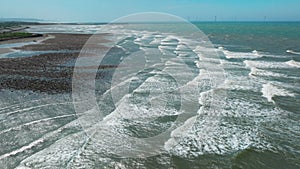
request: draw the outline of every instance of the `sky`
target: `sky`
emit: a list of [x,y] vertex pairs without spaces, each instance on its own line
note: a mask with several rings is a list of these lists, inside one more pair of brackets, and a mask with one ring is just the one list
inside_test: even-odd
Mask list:
[[49,21],[62,22],[109,22],[121,17],[131,14],[145,12],[160,12],[172,14],[192,21],[210,21],[214,20],[216,15],[218,21],[261,21],[265,20],[272,21],[300,21],[300,0],[1,0],[0,5],[0,18],[32,18],[41,19]]

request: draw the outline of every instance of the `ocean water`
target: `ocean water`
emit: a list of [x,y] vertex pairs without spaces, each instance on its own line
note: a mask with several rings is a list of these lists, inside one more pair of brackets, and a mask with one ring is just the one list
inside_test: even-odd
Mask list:
[[[116,42],[100,61],[84,56],[90,52],[82,51],[82,57],[76,61],[77,66],[119,65],[119,68],[96,69],[80,69],[80,73],[95,73],[95,86],[90,90],[90,81],[85,78],[78,82],[79,93],[56,94],[52,95],[28,91],[1,90],[0,105],[0,167],[5,168],[132,168],[175,169],[200,168],[239,168],[243,169],[258,168],[288,168],[293,169],[300,168],[300,51],[300,23],[226,23],[194,23],[194,25],[162,24],[133,24],[68,26],[38,27],[31,28],[36,32],[56,32],[89,33],[98,31],[112,34],[110,39]],[[166,134],[153,142],[147,142],[145,138],[152,138],[169,130]],[[96,37],[86,44],[95,44]],[[97,108],[92,102],[97,102]]]

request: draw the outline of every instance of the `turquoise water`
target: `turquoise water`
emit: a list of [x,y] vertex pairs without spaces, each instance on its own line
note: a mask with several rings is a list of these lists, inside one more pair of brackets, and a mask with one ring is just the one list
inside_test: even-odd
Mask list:
[[[97,27],[108,28],[100,31],[116,34],[110,39],[119,38],[114,47],[110,49],[101,62],[101,65],[119,65],[119,68],[97,69],[94,92],[99,109],[97,112],[90,104],[90,95],[82,102],[87,105],[86,110],[76,114],[70,93],[51,95],[36,92],[1,90],[0,127],[1,142],[0,153],[0,163],[3,168],[27,167],[32,168],[149,168],[157,169],[222,168],[246,169],[259,168],[279,169],[284,168],[295,169],[300,167],[300,115],[300,23],[226,23],[195,23],[195,25],[207,35],[209,39],[195,31],[195,26],[171,24],[142,24],[101,26]],[[161,145],[141,142],[129,142],[129,138],[147,138],[155,136],[165,131],[175,123],[175,127]],[[75,26],[81,32],[94,32],[96,27],[91,26]],[[82,98],[89,91],[84,87],[90,87],[89,84],[80,86]],[[140,158],[130,158],[119,154],[125,153],[139,154]],[[187,118],[177,124],[176,118],[183,114],[188,114]],[[161,151],[150,157],[143,157],[157,148]],[[87,62],[83,58],[82,62],[92,66],[97,61]],[[60,25],[60,30],[74,32],[70,26],[65,30]],[[43,33],[43,27],[39,28],[33,28]],[[100,119],[100,111],[105,119]],[[68,62],[68,67],[75,62]],[[91,129],[95,134],[89,135]],[[98,123],[103,124],[97,127]]]
[[300,35],[300,22],[275,22],[265,23],[257,22],[259,23],[252,22],[238,23],[232,22],[224,23],[195,23],[195,25],[201,29],[205,33],[209,36],[210,40],[215,44],[229,45],[228,49],[232,45],[237,48],[232,50],[240,51],[242,50],[247,51],[251,51],[255,50],[273,53],[274,54],[285,54],[286,50],[291,50],[300,51],[300,43],[299,39]]
[[[256,107],[256,112],[261,112],[264,108],[271,113],[271,119],[266,118],[266,116],[258,117],[250,117],[241,119],[245,125],[253,126],[257,126],[261,136],[273,147],[270,149],[263,150],[254,146],[236,152],[226,157],[219,157],[219,165],[224,161],[229,160],[226,165],[219,168],[299,168],[299,135],[300,89],[299,91],[300,77],[300,69],[299,65],[300,57],[299,53],[300,49],[300,23],[204,23],[206,24],[196,23],[197,26],[208,35],[211,41],[218,46],[224,46],[225,54],[229,56],[228,62],[245,63],[248,69],[236,69],[235,66],[228,66],[225,72],[231,72],[232,76],[240,75],[241,76],[246,76],[250,68],[250,79],[260,83],[267,83],[260,92],[265,92],[269,94],[273,93],[272,97],[273,105],[266,105],[262,98],[259,97],[260,94],[248,89],[233,90],[232,93],[240,93],[237,97],[246,99],[251,102],[255,102],[261,106]],[[286,90],[284,94],[277,91],[276,93],[272,87],[274,83],[278,88]],[[260,57],[242,57],[246,53],[258,55]],[[274,113],[277,111],[281,112],[279,118],[274,118]],[[297,65],[291,66],[285,66],[286,63],[297,63]],[[249,109],[242,110],[246,112],[250,110]],[[236,80],[241,80],[241,77]]]

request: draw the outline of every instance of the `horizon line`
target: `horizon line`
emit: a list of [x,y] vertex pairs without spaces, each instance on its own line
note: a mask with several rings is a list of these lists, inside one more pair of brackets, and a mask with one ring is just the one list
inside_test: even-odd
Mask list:
[[[37,23],[46,24],[44,23],[52,24],[50,23],[57,24],[82,24],[86,23],[89,24],[93,23],[98,24],[120,23],[155,23],[178,22],[176,21],[145,21],[127,22],[123,22],[103,21],[58,21],[45,19],[29,18],[20,18],[14,17],[8,18],[4,17],[0,17],[0,23],[3,22],[18,22]],[[240,19],[242,20],[235,19],[223,20],[213,19],[209,19],[205,20],[205,19],[202,20],[196,19],[182,18],[182,21],[183,22],[199,23],[214,22],[260,22],[300,22],[300,18],[299,20],[291,20],[273,19],[275,20],[265,18],[264,20],[258,19],[252,19],[254,20],[248,19]],[[180,22],[181,22],[181,21],[177,21]]]
[[134,22],[93,22],[95,21],[89,22],[47,22],[29,21],[1,21],[0,19],[0,23],[7,23],[12,22],[19,23],[38,24],[148,24],[153,23],[153,24],[172,23],[183,23],[187,22],[194,23],[293,23],[300,22],[300,20],[298,21],[291,20],[285,21],[280,20],[268,21],[255,20],[251,21],[246,20],[232,21],[234,20],[220,21],[181,21],[183,22],[177,21],[179,22],[171,21],[148,21],[142,22],[144,21]]
[[[54,21],[46,20],[31,18],[30,19],[26,18],[0,18],[0,23],[4,23],[13,22],[19,23],[38,24],[147,24],[152,23],[156,24],[161,23],[182,23],[186,22],[195,23],[252,23],[250,22],[255,23],[253,22],[260,23],[285,23],[300,22],[300,20],[201,20],[203,21],[196,20],[187,20],[185,19],[181,21],[139,21],[119,22],[114,22],[94,21],[69,21],[71,22],[65,21]],[[17,19],[15,20],[8,20],[10,19]],[[23,20],[20,19],[25,19]]]

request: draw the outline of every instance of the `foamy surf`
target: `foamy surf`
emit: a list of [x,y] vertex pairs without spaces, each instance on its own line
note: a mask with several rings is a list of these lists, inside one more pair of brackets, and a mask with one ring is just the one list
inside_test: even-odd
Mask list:
[[266,98],[267,98],[268,101],[274,103],[275,105],[275,101],[273,99],[274,96],[286,96],[293,97],[296,95],[292,93],[271,83],[270,82],[266,84],[263,84],[262,89],[261,91],[263,95],[262,96]]
[[294,60],[292,60],[285,62],[285,63],[293,67],[300,68],[300,62],[298,62]]
[[259,69],[255,67],[252,67],[251,69],[251,73],[250,71],[249,76],[254,77],[258,76],[271,77],[288,77],[287,75],[279,73],[277,73],[265,70]]
[[258,52],[257,50],[253,50],[252,52],[233,52],[226,50],[222,47],[219,47],[218,49],[223,52],[226,58],[229,59],[250,59],[261,58],[263,55]]
[[[241,126],[233,121],[227,121],[228,118],[242,118],[242,117],[255,119],[254,116],[261,120],[254,121],[258,125],[265,120],[275,118],[281,115],[281,111],[276,111],[263,108],[259,104],[254,104],[248,101],[243,101],[238,98],[226,101],[221,99],[217,101],[221,103],[220,105],[226,105],[226,108],[222,109],[219,111],[213,111],[206,105],[209,105],[211,98],[209,92],[201,94],[201,103],[203,106],[198,110],[199,115],[188,120],[195,121],[193,127],[188,121],[182,126],[173,131],[170,139],[164,144],[167,151],[177,156],[188,158],[189,157],[198,157],[207,154],[217,154],[222,155],[231,153],[237,151],[246,149],[253,146],[263,149],[270,149],[272,146],[262,138],[261,138],[257,127],[251,127]],[[257,112],[256,107],[262,108],[261,112]],[[185,131],[186,135],[182,135],[180,131]],[[213,93],[218,91],[209,91]]]
[[284,69],[288,68],[295,67],[296,64],[296,66],[300,63],[294,62],[275,62],[269,61],[271,62],[263,61],[258,61],[246,60],[244,61],[243,61],[246,66],[246,67],[251,68],[253,67],[262,69],[266,69],[270,68],[275,69],[275,68]]
[[286,53],[295,54],[296,55],[300,55],[300,52],[296,52],[292,50],[287,50]]
[[23,152],[36,146],[44,142],[44,140],[43,139],[39,139],[37,140],[36,140],[27,145],[20,148],[11,152],[4,154],[0,156],[0,160],[1,160],[8,157],[13,156],[19,153]]
[[[45,94],[30,93],[35,96],[22,95],[23,91],[11,94],[10,91],[0,92],[4,96],[0,103],[0,120],[5,128],[0,132],[1,138],[5,140],[1,148],[5,154],[16,151],[2,159],[1,165],[10,162],[18,168],[134,168],[149,168],[164,165],[159,168],[177,168],[178,158],[183,165],[198,166],[202,163],[207,164],[217,164],[224,159],[225,163],[229,162],[228,167],[221,164],[214,168],[228,168],[239,165],[238,161],[243,161],[249,154],[264,158],[272,155],[277,162],[277,155],[292,152],[293,157],[299,153],[296,141],[298,136],[298,122],[292,112],[296,112],[298,106],[289,99],[297,101],[299,88],[296,87],[298,62],[290,59],[291,55],[283,56],[272,55],[261,51],[245,52],[234,52],[238,47],[238,51],[269,48],[266,46],[246,48],[232,45],[227,57],[223,52],[228,44],[222,44],[218,49],[198,43],[189,38],[156,32],[126,29],[126,25],[116,24],[105,31],[120,36],[121,43],[117,44],[118,50],[128,55],[141,55],[144,59],[148,69],[137,73],[132,71],[126,75],[120,73],[120,79],[115,81],[97,96],[99,107],[105,114],[103,120],[99,118],[97,106],[79,115],[78,119],[74,120],[73,108],[66,108],[71,104],[55,104],[60,95],[49,96]],[[157,144],[151,145],[141,141],[133,142],[127,141],[135,138],[152,136],[167,130],[173,123],[173,119],[187,112],[190,116],[175,127],[161,147]],[[129,154],[137,152],[143,154],[138,158],[119,158],[118,153],[127,150]],[[163,149],[163,154],[149,158],[143,158],[145,154],[152,152],[153,147]],[[36,134],[40,135],[45,140],[32,148],[30,144],[38,138],[31,138]],[[49,97],[45,102],[27,103],[21,98],[37,100]],[[274,105],[275,96],[285,96],[282,103]],[[11,149],[5,143],[21,143],[17,148]],[[173,108],[180,102],[189,103],[179,109]],[[140,62],[133,64],[127,64],[128,67],[138,67]],[[97,78],[96,82],[101,87],[105,83]],[[174,79],[178,79],[180,87],[175,85]],[[137,146],[149,148],[140,150]],[[265,164],[256,158],[255,162]],[[22,152],[21,147],[29,148]],[[126,61],[126,55],[120,59]],[[180,91],[181,95],[176,95],[176,91]],[[192,72],[191,78],[187,72]],[[119,57],[118,53],[112,57]],[[288,155],[285,159],[291,160]],[[167,96],[160,98],[161,94]],[[86,127],[86,132],[81,130]],[[93,132],[93,136],[88,135]]]

